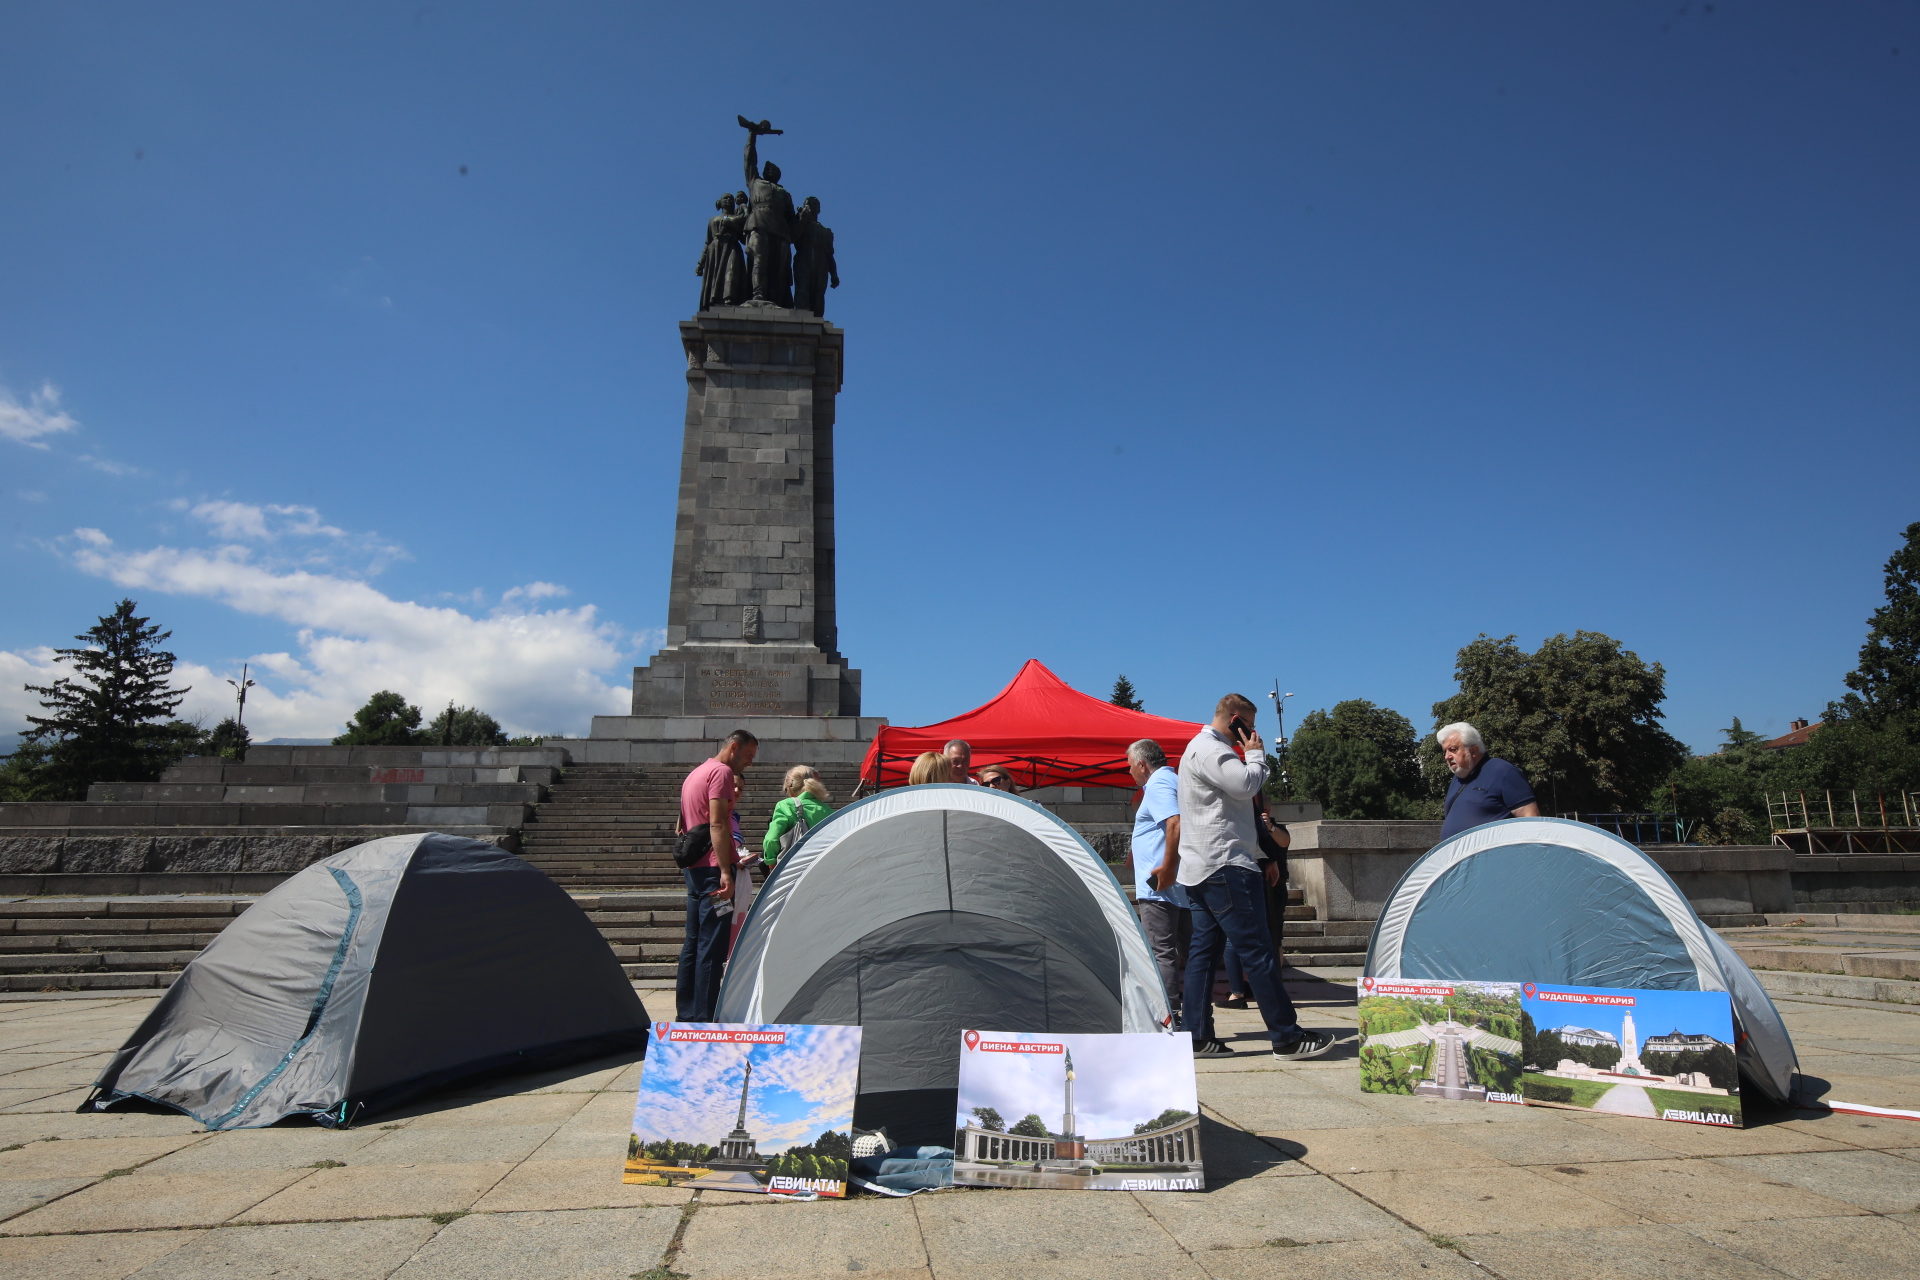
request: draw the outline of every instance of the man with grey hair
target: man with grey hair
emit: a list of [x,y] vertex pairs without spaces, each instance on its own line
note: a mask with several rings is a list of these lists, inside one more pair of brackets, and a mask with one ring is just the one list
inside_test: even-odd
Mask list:
[[1177,1011],[1181,1005],[1182,973],[1191,923],[1184,897],[1174,880],[1179,860],[1178,775],[1168,766],[1162,746],[1151,738],[1132,742],[1127,751],[1128,771],[1143,792],[1135,814],[1130,850],[1136,886],[1136,906],[1171,1007]]
[[1441,836],[1442,840],[1482,824],[1511,817],[1540,817],[1540,810],[1533,792],[1522,774],[1510,763],[1487,755],[1483,738],[1474,726],[1463,721],[1442,726],[1435,734],[1453,778],[1448,787],[1443,810],[1444,821]]
[[955,739],[946,743],[943,749],[943,753],[949,764],[952,774],[951,782],[962,784],[980,785],[980,779],[971,775],[971,745],[963,740]]
[[1219,700],[1212,722],[1195,735],[1183,753],[1178,794],[1182,823],[1177,880],[1189,901],[1193,929],[1184,984],[1182,1027],[1191,1033],[1195,1057],[1229,1056],[1233,1051],[1215,1036],[1212,1000],[1213,972],[1229,937],[1268,1031],[1274,1057],[1290,1061],[1320,1056],[1334,1045],[1332,1033],[1302,1029],[1281,980],[1281,964],[1269,927],[1254,797],[1263,789],[1268,771],[1263,742],[1254,725],[1256,706],[1242,694],[1230,693]]

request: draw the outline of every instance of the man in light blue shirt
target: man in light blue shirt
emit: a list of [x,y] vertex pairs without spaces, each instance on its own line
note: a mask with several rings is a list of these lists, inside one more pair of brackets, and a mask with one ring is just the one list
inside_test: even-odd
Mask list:
[[1138,914],[1150,944],[1171,1008],[1177,1011],[1181,1004],[1183,967],[1189,930],[1189,915],[1175,878],[1179,839],[1178,774],[1167,765],[1162,747],[1150,738],[1131,743],[1127,753],[1129,771],[1144,793],[1135,814],[1131,843]]

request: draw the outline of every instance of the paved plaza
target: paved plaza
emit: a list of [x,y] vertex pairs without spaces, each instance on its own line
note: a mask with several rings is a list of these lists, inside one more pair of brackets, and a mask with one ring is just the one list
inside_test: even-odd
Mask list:
[[[1307,1024],[1345,1028],[1348,1040],[1328,1059],[1282,1067],[1261,1051],[1257,1013],[1221,1012],[1221,1030],[1245,1056],[1199,1064],[1210,1191],[1201,1194],[950,1190],[907,1198],[804,1203],[619,1183],[639,1063],[623,1060],[492,1082],[333,1133],[305,1125],[210,1134],[180,1115],[74,1115],[89,1080],[153,1004],[153,996],[40,998],[0,1004],[0,1275],[63,1280],[211,1276],[311,1280],[504,1278],[845,1277],[1427,1277],[1481,1275],[1541,1279],[1920,1276],[1920,1123],[1823,1113],[1763,1111],[1738,1132],[1593,1114],[1361,1094],[1353,1058],[1351,970],[1295,986]],[[1781,1001],[1805,1069],[1847,1100],[1920,1109],[1920,1008],[1804,996]],[[645,991],[655,1017],[670,1016],[669,993]]]

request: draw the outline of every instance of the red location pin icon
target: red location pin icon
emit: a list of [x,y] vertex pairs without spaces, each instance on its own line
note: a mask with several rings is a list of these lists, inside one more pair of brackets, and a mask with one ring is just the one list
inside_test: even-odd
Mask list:
[[1365,989],[1371,991],[1374,986],[1374,980],[1371,976],[1363,977],[1362,983]]
[[968,1050],[974,1049],[978,1044],[980,1037],[978,1032],[974,1030],[966,1030],[963,1034],[963,1039]]
[[656,1039],[663,1042],[667,1040],[671,1025],[671,1022],[660,1022],[655,1024]]
[[1536,984],[1528,983],[1523,985],[1523,992],[1529,998],[1534,997],[1537,993],[1537,989]]

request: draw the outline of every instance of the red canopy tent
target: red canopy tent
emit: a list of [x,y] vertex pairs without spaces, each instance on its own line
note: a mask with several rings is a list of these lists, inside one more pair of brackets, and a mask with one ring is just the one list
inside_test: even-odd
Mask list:
[[973,767],[998,764],[1013,772],[1020,787],[1065,786],[1134,787],[1124,753],[1135,740],[1151,739],[1160,744],[1170,762],[1176,762],[1203,725],[1131,711],[1074,690],[1037,660],[1029,660],[1009,685],[988,703],[948,720],[923,727],[883,726],[875,737],[862,766],[862,786],[868,790],[905,784],[913,761],[923,751],[941,751],[949,740],[963,739],[971,745]]

